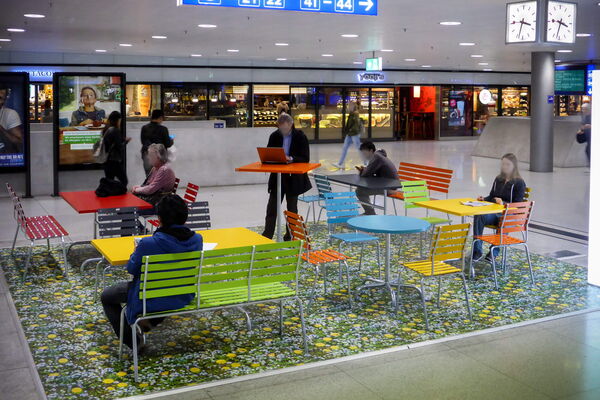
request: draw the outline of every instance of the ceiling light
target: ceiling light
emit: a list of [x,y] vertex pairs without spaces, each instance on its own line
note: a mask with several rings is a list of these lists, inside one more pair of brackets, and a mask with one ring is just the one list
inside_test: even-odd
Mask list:
[[10,42],[11,40],[12,39],[4,38],[0,38],[0,42]]
[[425,68],[431,68],[431,65],[423,65],[420,67]]
[[556,51],[559,53],[570,53],[573,51],[569,49],[561,49]]
[[475,43],[471,42],[460,42],[459,45],[462,46],[475,46]]
[[553,62],[558,63],[562,62],[562,60],[557,59]]
[[287,58],[278,58],[275,60],[280,61],[287,61]]
[[353,64],[357,65],[361,65],[364,64],[360,61],[354,61]]
[[577,33],[576,36],[579,37],[588,37],[593,36],[589,33]]
[[7,28],[7,31],[10,32],[25,32],[25,29],[19,28]]
[[289,46],[289,44],[288,43],[278,42],[280,43],[275,43],[275,46]]
[[322,57],[333,57],[333,54],[322,54]]
[[208,29],[216,28],[217,26],[218,25],[210,24],[199,24],[198,27]]
[[355,34],[342,34],[341,36],[345,38],[356,38],[360,36],[356,34]]
[[457,21],[443,21],[438,24],[445,26],[454,26],[461,25],[461,22]]
[[490,64],[486,62],[479,62],[478,65],[482,66],[486,66]]
[[240,51],[237,49],[227,49],[227,52],[233,53],[237,53]]
[[483,55],[478,54],[474,54],[469,57],[476,58],[483,58]]
[[202,57],[202,55],[200,54],[190,54],[190,57]]
[[167,39],[167,36],[159,35],[153,35],[152,38],[155,39]]
[[99,53],[103,53],[107,52],[107,50],[103,49],[96,49],[95,52]]
[[30,13],[32,14],[24,14],[24,17],[29,18],[45,18],[45,15],[40,14],[36,14]]
[[414,58],[405,58],[404,61],[410,62],[415,61],[417,60]]
[[132,47],[132,44],[126,43],[120,43],[119,46],[124,47]]
[[381,52],[394,52],[394,50],[392,49],[382,49]]
[[483,71],[488,72],[493,71],[493,69],[489,68],[484,68]]

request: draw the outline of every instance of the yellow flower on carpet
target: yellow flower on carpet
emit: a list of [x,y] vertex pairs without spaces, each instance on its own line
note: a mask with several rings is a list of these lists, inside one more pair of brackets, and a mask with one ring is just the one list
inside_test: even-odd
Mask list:
[[195,340],[201,339],[201,336],[197,335],[192,335],[191,338]]
[[274,357],[277,355],[274,353],[270,353],[269,352],[268,357]]
[[81,393],[83,391],[82,389],[78,387],[75,387],[71,389],[72,393],[77,394]]
[[295,349],[297,350],[293,350],[294,353],[299,355],[302,354],[303,354],[303,350]]
[[225,355],[229,358],[235,358],[237,355],[234,353],[229,353]]
[[219,359],[215,361],[217,364],[224,364],[228,361],[221,359]]
[[358,346],[353,345],[349,346],[349,349],[352,350],[356,350],[359,348],[357,347]]
[[252,362],[251,367],[255,368],[260,367],[260,363],[253,363]]
[[241,366],[241,364],[239,363],[232,363],[231,366],[232,368],[236,368]]
[[264,327],[263,330],[267,332],[271,332],[272,330],[272,328],[268,327]]
[[124,382],[121,382],[117,384],[117,387],[124,388],[122,387],[127,387],[128,385],[128,384]]
[[176,343],[171,341],[172,342],[167,342],[167,346],[173,347],[176,346]]
[[59,373],[51,373],[47,376],[54,377],[56,377],[60,375]]
[[330,337],[324,337],[322,340],[326,342],[332,341],[332,338]]
[[123,371],[120,371],[119,373],[118,371],[116,375],[120,377],[123,377],[127,375],[127,373]]
[[230,370],[230,367],[226,366],[222,366],[224,367],[220,368],[224,371],[226,371]]
[[41,318],[46,318],[47,316],[47,314],[39,314],[38,317]]
[[64,364],[68,362],[68,359],[64,358],[60,358],[59,360],[58,358],[58,362],[62,364]]
[[161,373],[162,376],[167,376],[169,375],[169,371],[164,371],[162,372]]
[[191,367],[193,368],[190,368],[190,372],[195,373],[199,373],[201,371],[200,368],[195,367]]
[[109,378],[105,379],[102,382],[105,384],[110,384],[114,382],[114,380]]
[[140,388],[144,388],[148,386],[148,383],[141,383],[138,385]]
[[323,347],[326,345],[323,343],[319,342],[314,344],[316,345],[314,346],[319,347]]
[[92,356],[97,354],[97,352],[95,351],[89,351],[85,354]]
[[332,345],[330,348],[332,349],[330,350],[338,350],[339,348],[340,347],[336,345]]
[[389,339],[394,338],[394,335],[390,334],[384,334],[384,337],[389,338]]

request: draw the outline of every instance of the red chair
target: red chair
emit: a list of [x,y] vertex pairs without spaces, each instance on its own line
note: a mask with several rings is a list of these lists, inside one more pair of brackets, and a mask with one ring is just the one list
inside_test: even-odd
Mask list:
[[46,240],[48,249],[48,253],[50,253],[50,239],[61,238],[64,262],[64,274],[68,279],[68,274],[66,250],[64,237],[69,235],[68,233],[53,216],[48,215],[31,217],[26,216],[19,198],[11,185],[7,183],[7,189],[13,201],[14,211],[14,216],[17,222],[17,226],[11,250],[11,256],[14,252],[17,237],[20,230],[30,241],[30,245],[24,267],[23,280],[25,280],[29,266],[34,245],[36,240]]
[[[185,192],[183,196],[184,201],[189,205],[195,202],[199,191],[199,186],[188,182]],[[158,218],[152,218],[145,221],[150,224],[154,229],[159,227],[160,224]],[[176,178],[176,187],[179,183],[179,179]],[[174,189],[174,194],[176,189]]]

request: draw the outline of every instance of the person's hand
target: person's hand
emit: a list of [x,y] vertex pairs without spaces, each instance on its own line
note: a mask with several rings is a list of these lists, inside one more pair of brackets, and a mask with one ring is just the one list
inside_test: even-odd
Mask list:
[[484,197],[482,196],[480,196],[476,198],[478,199],[476,200],[480,201],[484,201]]
[[83,121],[78,125],[83,126],[90,124],[93,124],[93,120],[89,119],[87,119]]
[[292,162],[293,161],[293,157],[289,156],[286,156],[286,158],[288,162]]
[[135,194],[137,190],[140,186],[136,185],[132,187],[131,191],[134,195]]
[[495,199],[494,197],[494,202],[500,205],[504,204],[503,203],[502,199],[497,197]]
[[357,172],[362,173],[364,169],[364,166],[355,166],[355,168],[359,171]]
[[128,143],[133,139],[130,137],[126,137],[125,140],[126,143]]

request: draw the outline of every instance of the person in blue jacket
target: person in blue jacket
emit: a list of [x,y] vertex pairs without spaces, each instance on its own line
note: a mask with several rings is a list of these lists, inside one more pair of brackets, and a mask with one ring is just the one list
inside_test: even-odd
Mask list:
[[[126,319],[128,324],[132,324],[142,312],[142,301],[139,297],[142,257],[149,255],[166,254],[201,251],[203,247],[203,240],[201,236],[184,226],[188,216],[188,207],[182,198],[176,195],[167,195],[157,204],[157,214],[161,225],[152,236],[141,239],[138,244],[127,265],[127,270],[134,277],[131,281],[118,283],[105,289],[100,297],[104,311],[117,336],[119,336],[120,328],[120,317],[123,302],[127,304]],[[181,308],[186,306],[195,298],[193,293],[146,300],[147,312],[153,312]],[[153,319],[142,324],[141,329],[146,331],[159,324],[163,319]],[[132,335],[131,330],[128,325],[124,330],[124,343],[132,348]],[[138,343],[141,343],[141,331],[138,335]]]

